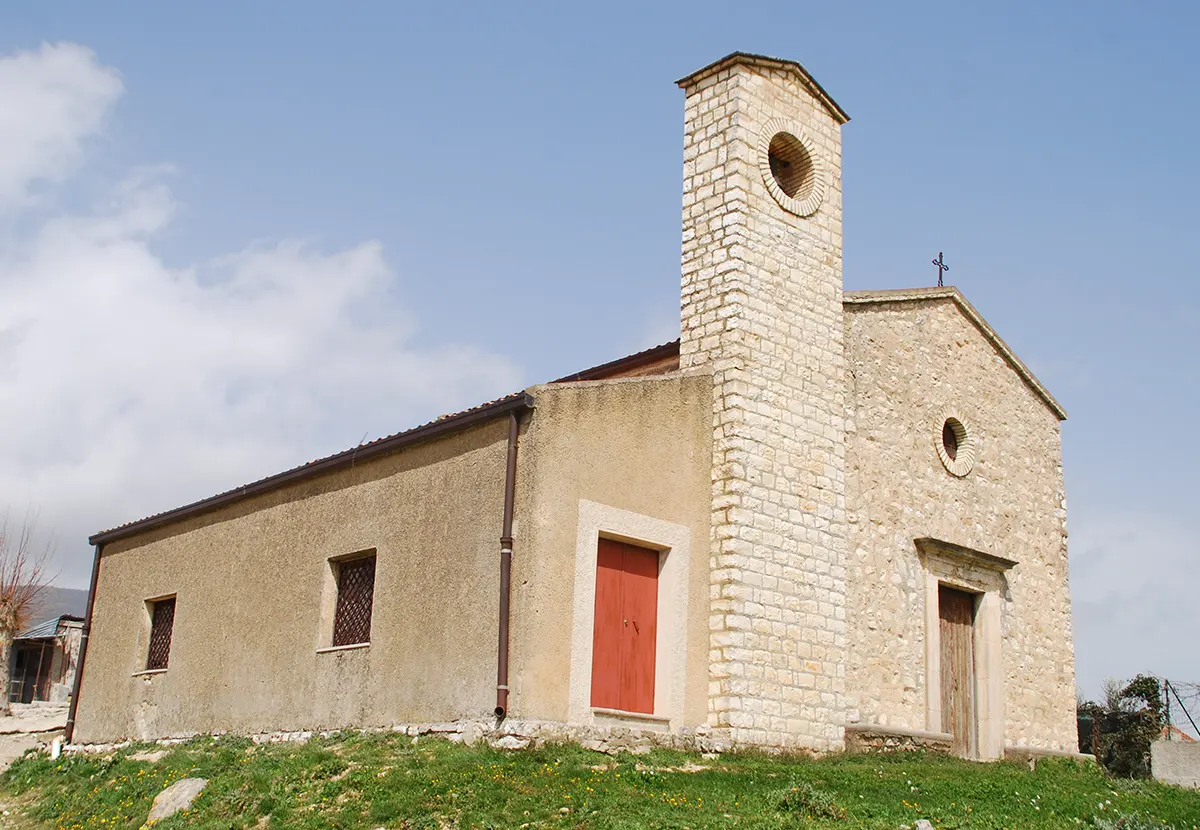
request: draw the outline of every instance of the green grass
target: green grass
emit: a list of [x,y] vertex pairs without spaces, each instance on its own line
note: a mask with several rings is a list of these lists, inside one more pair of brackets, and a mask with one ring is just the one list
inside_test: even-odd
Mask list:
[[1109,780],[1094,765],[1065,760],[1043,760],[1033,772],[1024,764],[978,764],[932,755],[789,757],[744,753],[705,759],[693,754],[659,751],[643,756],[610,757],[569,745],[513,752],[458,745],[422,737],[416,745],[401,735],[348,734],[306,743],[257,746],[242,739],[201,739],[171,748],[158,762],[131,760],[135,747],[107,755],[25,756],[0,777],[0,795],[20,827],[139,828],[156,793],[181,777],[206,777],[211,783],[190,810],[164,821],[157,827],[246,828],[594,828],[600,830],[631,828],[898,828],[924,817],[945,828],[1091,827],[1120,816],[1139,816],[1136,827],[1200,828],[1200,794],[1152,783]]

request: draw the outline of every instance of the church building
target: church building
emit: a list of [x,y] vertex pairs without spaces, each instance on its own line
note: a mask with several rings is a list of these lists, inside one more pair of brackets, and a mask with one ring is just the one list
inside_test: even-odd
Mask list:
[[954,287],[843,291],[841,132],[849,117],[799,63],[736,52],[678,81],[684,93],[681,339],[546,383],[186,506],[96,534],[91,596],[70,726],[76,743],[198,735],[429,724],[496,731],[514,723],[599,735],[624,729],[667,741],[828,751],[854,747],[929,746],[984,760],[1016,751],[1075,752],[1075,688],[1061,447],[1062,406]]

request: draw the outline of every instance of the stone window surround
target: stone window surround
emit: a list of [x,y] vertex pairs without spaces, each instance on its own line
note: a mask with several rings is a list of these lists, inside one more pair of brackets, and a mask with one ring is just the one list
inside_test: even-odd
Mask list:
[[[827,187],[826,165],[800,123],[788,118],[774,118],[763,125],[758,142],[758,164],[763,181],[772,198],[785,210],[800,217],[808,217],[815,213],[822,203]],[[790,134],[802,145],[813,166],[811,190],[802,200],[787,195],[777,181],[770,168],[770,145],[773,138],[780,132]]]
[[[688,527],[580,498],[577,538],[569,672],[568,720],[571,724],[601,726],[622,725],[678,731],[683,724],[686,663],[688,584],[691,532]],[[653,714],[619,712],[591,707],[591,681],[598,544],[601,536],[660,551],[655,668],[655,698]]]
[[[970,423],[960,412],[953,408],[945,408],[940,412],[935,429],[934,443],[937,454],[948,472],[959,478],[965,477],[972,471],[978,451],[979,440],[975,430]],[[948,421],[955,421],[961,426],[963,433],[959,438],[955,457],[951,459],[944,445],[943,430]]]
[[1003,602],[1007,587],[1006,571],[1017,565],[1014,561],[952,543],[930,538],[919,538],[914,540],[925,569],[926,727],[931,732],[942,732],[940,660],[941,654],[938,588],[942,584],[977,595],[973,641],[975,688],[975,714],[977,726],[977,757],[982,760],[997,760],[1004,756],[1004,680],[1001,656]]

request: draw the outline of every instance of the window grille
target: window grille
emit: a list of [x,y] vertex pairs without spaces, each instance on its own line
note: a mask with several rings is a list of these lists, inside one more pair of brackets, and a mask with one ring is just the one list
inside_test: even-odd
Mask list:
[[174,597],[153,602],[151,614],[152,619],[150,639],[146,666],[147,670],[167,669],[168,665],[176,603],[176,599]]
[[371,625],[376,560],[374,556],[337,563],[337,598],[332,643],[335,647],[369,642]]

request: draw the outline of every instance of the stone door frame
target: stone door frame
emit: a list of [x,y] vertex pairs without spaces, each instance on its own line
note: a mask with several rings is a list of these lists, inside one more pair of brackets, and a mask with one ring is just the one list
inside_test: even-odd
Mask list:
[[[572,725],[620,726],[677,731],[682,727],[685,697],[688,596],[691,532],[688,527],[580,498],[575,563],[574,588],[568,688],[568,718]],[[654,713],[648,714],[594,708],[591,703],[596,575],[599,540],[601,536],[658,551],[660,558],[655,666]]]
[[938,539],[920,538],[914,540],[925,571],[925,652],[926,730],[942,733],[941,668],[941,642],[938,591],[940,584],[977,595],[973,635],[976,733],[976,757],[983,760],[1001,759],[1004,753],[1004,676],[1001,656],[1003,607],[1008,586],[1006,572],[1018,564],[1014,561]]

